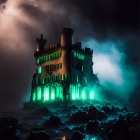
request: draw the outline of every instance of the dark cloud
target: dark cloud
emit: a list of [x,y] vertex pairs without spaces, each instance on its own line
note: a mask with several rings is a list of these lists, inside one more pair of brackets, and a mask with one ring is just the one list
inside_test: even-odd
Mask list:
[[[105,0],[107,1],[99,0],[72,0],[68,1],[64,0],[44,0],[36,1],[38,0],[17,2],[13,1],[14,2],[3,0],[0,4],[5,3],[5,9],[3,15],[0,19],[1,26],[0,27],[0,67],[1,65],[0,74],[1,93],[0,104],[0,110],[7,110],[16,109],[22,106],[22,102],[23,102],[29,99],[31,86],[32,76],[34,73],[35,63],[33,55],[37,45],[35,39],[41,35],[39,34],[43,34],[45,39],[47,39],[46,47],[52,44],[56,43],[60,43],[60,29],[64,27],[68,27],[74,29],[73,41],[84,41],[89,38],[93,38],[98,41],[102,42],[110,40],[116,43],[121,40],[124,44],[121,46],[117,46],[120,51],[126,54],[127,58],[124,64],[126,67],[129,66],[136,72],[138,73],[140,69],[140,59],[139,54],[140,50],[139,45],[140,45],[139,34],[139,4],[137,0],[129,1],[131,0]],[[114,99],[111,94],[109,99]],[[138,93],[139,92],[135,92],[137,97]],[[12,11],[8,9],[13,8]],[[135,97],[132,98],[134,101]]]
[[8,1],[6,0],[0,0],[0,4],[2,4]]

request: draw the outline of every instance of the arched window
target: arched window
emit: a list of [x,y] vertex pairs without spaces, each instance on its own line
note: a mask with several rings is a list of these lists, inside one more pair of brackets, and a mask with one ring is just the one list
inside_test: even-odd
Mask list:
[[41,66],[39,66],[38,70],[38,74],[42,73],[41,72]]

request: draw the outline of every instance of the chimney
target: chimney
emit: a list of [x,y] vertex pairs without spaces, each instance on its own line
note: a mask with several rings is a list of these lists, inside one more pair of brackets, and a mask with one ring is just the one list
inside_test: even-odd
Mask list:
[[73,29],[69,28],[63,28],[60,30],[61,34],[61,46],[72,46],[72,35],[74,31]]
[[41,33],[41,38],[36,38],[37,46],[37,51],[41,51],[39,52],[43,51],[44,47],[44,46],[46,43],[46,39],[43,39],[43,35]]

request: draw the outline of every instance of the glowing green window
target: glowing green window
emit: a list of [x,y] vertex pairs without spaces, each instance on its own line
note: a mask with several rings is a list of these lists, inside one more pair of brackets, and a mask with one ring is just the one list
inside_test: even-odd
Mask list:
[[50,88],[46,87],[44,89],[44,100],[49,100],[49,89]]
[[79,54],[78,52],[77,54],[77,58],[80,59]]
[[41,100],[41,87],[37,87],[37,100]]
[[49,61],[50,59],[50,54],[49,56]]
[[67,74],[64,74],[64,80],[67,80]]
[[39,58],[36,59],[36,64],[39,64]]
[[41,66],[39,66],[38,70],[38,74],[42,73],[41,72]]
[[84,55],[83,57],[83,61],[85,59]]
[[83,64],[82,66],[82,72],[83,70]]
[[61,52],[62,51],[58,52],[58,57],[61,57]]
[[46,56],[46,61],[48,61],[48,56]]
[[52,56],[52,59],[54,59],[54,54],[50,55]]
[[83,90],[82,94],[82,98],[85,99],[85,92]]
[[92,92],[94,91],[90,92],[90,99],[94,99],[94,92]]
[[76,57],[76,53],[77,52],[73,51],[74,55],[74,57]]

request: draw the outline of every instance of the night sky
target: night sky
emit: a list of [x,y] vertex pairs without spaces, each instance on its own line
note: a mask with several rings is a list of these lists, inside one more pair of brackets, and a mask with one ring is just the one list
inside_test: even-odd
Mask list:
[[140,36],[140,6],[138,0],[64,0],[7,0],[0,0],[0,89],[0,111],[8,111],[18,109],[22,107],[22,103],[30,99],[32,76],[35,71],[35,64],[34,51],[36,51],[37,46],[36,39],[42,34],[47,41],[45,48],[52,44],[59,43],[60,45],[60,28],[74,28],[73,40],[73,44],[78,41],[82,42],[82,48],[89,47],[94,50],[93,55],[93,72],[98,74],[99,79],[105,90],[104,92],[99,94],[98,97],[102,101],[108,101],[115,105],[124,105],[128,104],[133,110],[140,110]]

